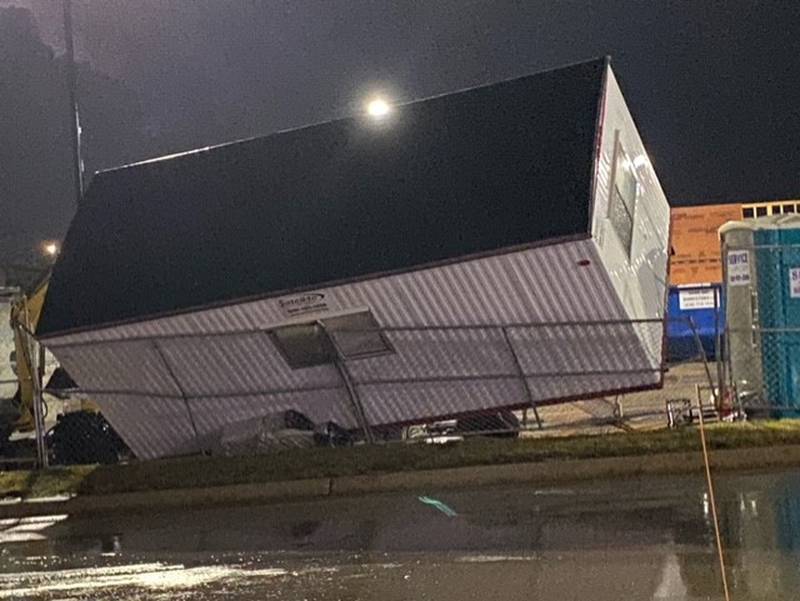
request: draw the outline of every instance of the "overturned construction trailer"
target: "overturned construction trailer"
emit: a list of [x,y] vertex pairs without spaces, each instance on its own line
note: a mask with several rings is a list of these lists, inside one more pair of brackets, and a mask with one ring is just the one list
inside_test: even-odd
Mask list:
[[86,394],[91,394],[132,450],[144,458],[204,451],[226,424],[292,408],[316,421],[376,429],[404,423],[660,386],[662,374],[669,208],[607,60],[599,60],[397,106],[379,119],[358,116],[130,165],[96,174],[72,223],[54,271],[38,334]]

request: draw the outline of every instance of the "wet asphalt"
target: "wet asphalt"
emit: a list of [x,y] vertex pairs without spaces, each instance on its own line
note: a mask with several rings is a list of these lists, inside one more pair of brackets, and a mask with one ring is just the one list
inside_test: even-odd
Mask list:
[[[710,508],[702,478],[690,476],[598,481],[551,488],[529,486],[441,492],[435,490],[264,506],[231,507],[85,518],[60,516],[0,522],[0,599],[87,600],[181,599],[202,601],[274,599],[301,600],[414,599],[465,600],[469,599],[714,600],[722,599]],[[800,470],[796,471],[721,475],[717,480],[720,519],[733,598],[742,601],[800,599]]]

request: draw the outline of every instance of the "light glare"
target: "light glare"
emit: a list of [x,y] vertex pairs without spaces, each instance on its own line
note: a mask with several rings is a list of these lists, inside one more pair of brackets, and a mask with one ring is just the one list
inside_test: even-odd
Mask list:
[[382,98],[375,98],[368,103],[367,107],[367,111],[370,116],[376,119],[382,118],[386,116],[390,113],[391,109],[390,105]]

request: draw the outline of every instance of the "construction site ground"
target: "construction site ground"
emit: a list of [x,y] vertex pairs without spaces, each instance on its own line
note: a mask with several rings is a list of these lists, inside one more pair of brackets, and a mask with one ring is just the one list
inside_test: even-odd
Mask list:
[[[705,365],[701,361],[671,365],[664,375],[664,387],[659,389],[540,407],[538,411],[542,426],[538,429],[532,410],[519,414],[526,426],[523,436],[528,437],[557,436],[569,436],[583,434],[600,434],[624,431],[649,431],[666,428],[668,424],[666,408],[667,402],[682,399],[690,399],[695,405],[699,393],[704,403],[712,404],[713,395]],[[712,378],[716,375],[716,365],[712,363],[708,365]]]

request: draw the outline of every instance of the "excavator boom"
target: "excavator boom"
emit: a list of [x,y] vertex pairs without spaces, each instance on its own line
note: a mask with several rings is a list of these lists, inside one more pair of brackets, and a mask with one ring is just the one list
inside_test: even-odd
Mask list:
[[11,307],[10,319],[14,337],[17,377],[19,383],[17,397],[19,416],[14,425],[14,429],[20,431],[31,431],[34,426],[33,404],[34,398],[34,369],[37,362],[32,355],[35,351],[36,346],[31,344],[31,339],[39,319],[47,292],[48,280],[44,280],[34,291],[30,296],[23,296],[13,303]]

